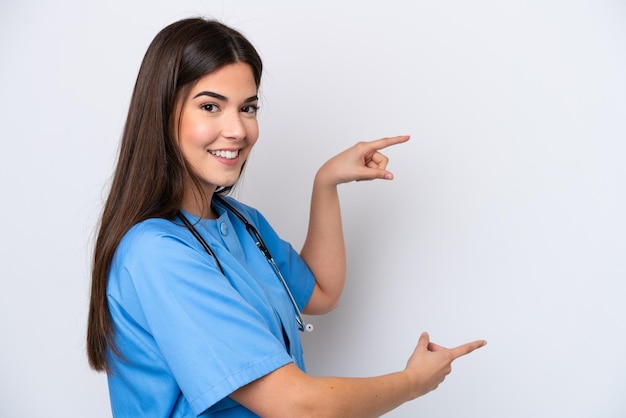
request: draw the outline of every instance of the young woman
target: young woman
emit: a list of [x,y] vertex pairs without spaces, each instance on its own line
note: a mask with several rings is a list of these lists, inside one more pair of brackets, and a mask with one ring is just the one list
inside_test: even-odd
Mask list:
[[337,185],[355,180],[392,179],[392,174],[386,170],[387,160],[378,150],[407,141],[407,135],[359,143],[324,163],[314,179],[308,234],[299,254],[277,234],[259,212],[225,195],[239,178],[249,154],[258,137],[257,112],[262,63],[255,49],[240,33],[220,23],[197,18],[179,21],[163,29],[151,43],[140,68],[123,135],[118,163],[103,213],[94,256],[87,342],[89,361],[94,370],[107,371],[113,414],[122,417],[251,417],[255,416],[288,417],[375,417],[436,388],[450,371],[451,361],[485,344],[479,340],[450,350],[430,342],[427,334],[422,335],[404,370],[372,378],[314,378],[305,373],[299,332],[307,327],[300,314],[322,314],[336,307],[344,285],[346,263]]

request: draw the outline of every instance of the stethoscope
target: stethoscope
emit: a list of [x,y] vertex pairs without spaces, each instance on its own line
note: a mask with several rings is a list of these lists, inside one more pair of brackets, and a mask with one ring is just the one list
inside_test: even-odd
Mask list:
[[[252,224],[248,222],[244,216],[218,194],[214,194],[212,197],[225,207],[231,212],[241,221],[259,249],[265,257],[272,268],[275,274],[282,284],[293,306],[299,331],[313,332],[313,325],[305,322],[301,312],[281,272],[268,249],[264,243],[258,231]],[[214,259],[221,273],[225,275],[224,271],[219,260],[208,244],[186,217],[179,210],[178,215],[185,225],[200,243],[208,254]]]

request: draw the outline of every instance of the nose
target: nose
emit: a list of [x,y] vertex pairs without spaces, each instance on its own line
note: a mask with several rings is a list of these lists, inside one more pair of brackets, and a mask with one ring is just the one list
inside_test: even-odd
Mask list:
[[246,135],[246,129],[244,124],[241,118],[241,113],[237,111],[238,112],[228,112],[225,116],[223,122],[222,132],[223,136],[232,140],[238,141],[244,139]]

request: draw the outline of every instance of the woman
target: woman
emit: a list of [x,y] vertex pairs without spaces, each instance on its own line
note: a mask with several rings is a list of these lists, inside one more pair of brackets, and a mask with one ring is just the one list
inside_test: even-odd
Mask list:
[[255,49],[240,33],[215,21],[188,18],[166,27],[155,37],[144,58],[135,87],[122,140],[119,159],[102,218],[94,255],[88,334],[88,354],[92,368],[107,372],[114,416],[186,417],[319,416],[359,417],[378,416],[435,388],[449,372],[452,360],[485,344],[481,340],[449,350],[429,342],[428,334],[423,334],[404,371],[367,379],[315,378],[306,375],[298,331],[305,327],[300,314],[323,314],[338,304],[345,280],[345,257],[337,185],[355,180],[392,179],[392,174],[386,170],[387,159],[378,150],[410,139],[405,135],[355,145],[322,165],[314,180],[308,234],[300,254],[280,238],[258,211],[224,195],[238,180],[259,133],[256,117],[262,63]]

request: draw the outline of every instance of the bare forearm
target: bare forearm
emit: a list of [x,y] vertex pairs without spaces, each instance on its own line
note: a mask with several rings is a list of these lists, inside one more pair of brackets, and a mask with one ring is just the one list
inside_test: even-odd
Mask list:
[[274,417],[349,417],[378,417],[390,411],[403,403],[423,395],[435,389],[451,371],[451,364],[456,358],[465,355],[486,344],[485,340],[478,340],[450,349],[431,343],[427,333],[422,333],[418,343],[404,370],[376,377],[360,378],[337,378],[333,377],[317,378],[309,376],[292,363],[286,365],[235,391],[231,396],[235,400],[261,416]]
[[[331,377],[317,378],[306,375],[292,365],[287,366],[237,391],[231,396],[248,407],[261,416],[282,417],[348,418],[353,417],[357,418],[378,417],[390,411],[403,403],[416,397],[415,384],[404,371],[376,377],[362,378],[341,378]],[[281,387],[280,391],[268,390],[272,387]]]
[[[314,274],[317,284],[328,300],[326,308],[331,308],[335,306],[343,290],[346,273],[346,258],[339,199],[336,185],[325,183],[318,173],[314,184],[311,201],[309,225],[306,239],[302,249],[301,255]],[[324,313],[325,309],[320,312],[306,312],[309,313]]]
[[346,259],[339,201],[337,187],[340,184],[361,180],[385,179],[389,180],[394,177],[386,168],[388,159],[378,151],[388,146],[407,141],[409,136],[398,136],[367,142],[360,142],[328,160],[318,171],[315,178],[311,203],[311,211],[307,236],[301,255],[314,273],[317,284],[312,296],[303,312],[313,314],[324,313],[336,306],[343,290],[346,272]]
[[405,373],[399,372],[376,377],[362,378],[318,378],[313,385],[318,387],[317,392],[322,405],[313,406],[314,412],[309,416],[322,417],[342,417],[346,418],[353,417],[357,418],[378,417],[392,410],[415,397],[411,390],[411,385],[408,377]]

